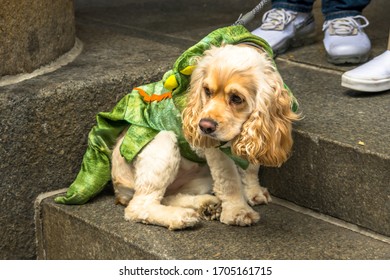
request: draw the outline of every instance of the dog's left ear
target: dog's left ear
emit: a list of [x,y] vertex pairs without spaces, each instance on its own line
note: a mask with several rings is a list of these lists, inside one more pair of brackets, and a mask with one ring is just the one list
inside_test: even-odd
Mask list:
[[288,91],[284,88],[284,84],[278,72],[274,67],[270,67],[266,71],[264,80],[259,87],[256,98],[255,104],[255,108],[249,118],[243,125],[241,133],[232,143],[232,149],[233,153],[246,159],[253,164],[261,164],[267,166],[279,166],[288,159],[293,142],[292,135],[292,122],[299,119],[299,116],[293,112],[291,108],[293,100]]

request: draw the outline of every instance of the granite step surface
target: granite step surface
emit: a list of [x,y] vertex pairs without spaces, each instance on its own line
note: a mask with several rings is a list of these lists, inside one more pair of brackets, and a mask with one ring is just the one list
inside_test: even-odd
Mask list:
[[279,199],[269,205],[254,207],[261,215],[260,222],[250,227],[227,226],[217,221],[203,221],[193,228],[179,231],[171,231],[162,227],[125,221],[124,216],[124,207],[114,204],[114,195],[109,190],[87,204],[80,206],[57,205],[52,200],[58,193],[49,193],[41,195],[36,202],[36,228],[39,259],[185,259],[222,259],[261,259],[280,260],[309,259],[313,260],[328,259],[348,259],[352,260],[379,259],[390,259],[390,239],[333,218],[318,214]]
[[[88,132],[95,123],[95,117],[98,112],[110,110],[133,87],[159,80],[180,54],[216,28],[232,24],[240,13],[249,11],[259,0],[237,1],[233,0],[167,1],[149,0],[145,1],[127,0],[110,1],[106,0],[88,1],[76,0],[76,26],[78,41],[82,47],[81,53],[71,62],[53,71],[17,83],[0,86],[0,136],[1,182],[0,192],[3,207],[0,213],[2,232],[0,247],[0,258],[35,258],[35,239],[33,202],[40,193],[66,188],[71,184],[77,174],[87,143]],[[335,217],[379,234],[390,236],[390,186],[389,181],[390,159],[388,110],[390,106],[390,92],[374,94],[357,93],[340,87],[340,77],[343,72],[352,69],[353,65],[334,66],[326,61],[322,43],[320,2],[316,1],[313,12],[317,22],[318,35],[316,43],[305,47],[292,49],[276,58],[277,65],[284,79],[298,99],[303,119],[294,126],[295,145],[293,154],[289,161],[279,169],[262,169],[260,176],[261,183],[270,189],[272,195],[327,215]],[[364,12],[371,22],[366,30],[372,41],[371,58],[383,52],[387,47],[389,1],[378,0],[369,5]],[[249,29],[256,27],[262,18],[260,13]],[[57,211],[53,204],[52,211]],[[42,216],[50,214],[43,212]]]

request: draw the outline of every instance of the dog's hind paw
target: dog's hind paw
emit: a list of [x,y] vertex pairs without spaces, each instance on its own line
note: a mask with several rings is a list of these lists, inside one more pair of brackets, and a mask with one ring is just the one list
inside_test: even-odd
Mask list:
[[247,199],[248,203],[252,206],[262,204],[267,204],[272,201],[271,196],[269,192],[266,188],[262,187],[258,188],[253,188],[247,191],[246,196],[247,194]]
[[202,207],[198,209],[198,213],[199,213],[202,219],[207,220],[219,220],[220,218],[221,213],[222,209],[221,207],[221,203],[218,201],[217,203],[207,204]]

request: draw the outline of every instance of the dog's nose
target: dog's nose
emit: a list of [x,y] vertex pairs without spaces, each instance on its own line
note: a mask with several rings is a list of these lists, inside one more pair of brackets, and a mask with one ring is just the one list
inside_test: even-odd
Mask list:
[[202,132],[204,132],[206,134],[210,134],[214,132],[215,132],[216,129],[218,124],[214,120],[207,118],[203,118],[205,119],[201,119],[199,123],[199,126]]

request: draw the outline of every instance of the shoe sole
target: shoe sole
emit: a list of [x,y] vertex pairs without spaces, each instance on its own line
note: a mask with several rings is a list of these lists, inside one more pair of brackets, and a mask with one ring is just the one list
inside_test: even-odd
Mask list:
[[378,80],[368,80],[354,79],[343,75],[342,78],[341,82],[341,86],[355,90],[365,92],[379,92],[383,91],[390,90],[390,78]]
[[333,57],[328,54],[327,55],[327,61],[333,64],[349,64],[347,63],[353,64],[357,64],[366,62],[368,60],[369,54],[365,54],[361,56],[345,56],[337,57],[333,56]]

